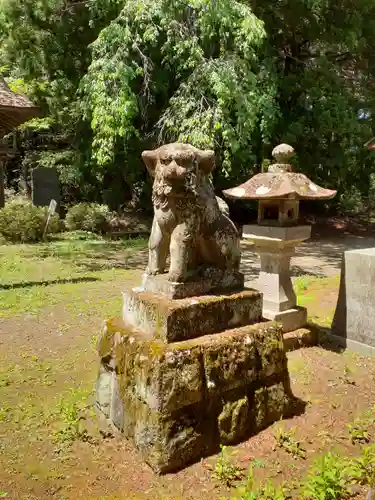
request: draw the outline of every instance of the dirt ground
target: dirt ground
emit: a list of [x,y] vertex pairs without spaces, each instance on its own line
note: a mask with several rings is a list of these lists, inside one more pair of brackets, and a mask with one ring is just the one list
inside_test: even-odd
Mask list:
[[[121,290],[139,283],[143,265],[144,247],[108,249],[105,243],[100,247],[86,246],[77,254],[73,243],[67,253],[62,246],[21,249],[17,251],[2,247],[0,251],[0,498],[19,499],[173,499],[228,498],[235,493],[236,484],[230,489],[213,478],[213,470],[217,457],[210,457],[178,473],[158,477],[142,462],[130,443],[117,434],[108,431],[97,418],[93,410],[94,385],[98,366],[95,343],[104,319],[121,311]],[[324,452],[337,449],[347,455],[358,455],[361,443],[352,443],[347,425],[375,409],[375,365],[371,359],[319,346],[287,353],[293,393],[306,403],[305,411],[299,416],[277,423],[233,449],[233,460],[246,472],[252,463],[256,483],[271,479],[276,483],[288,482],[293,499],[302,498],[298,484],[304,477],[313,460]],[[308,307],[311,321],[328,327],[335,308],[339,283],[339,276],[318,277],[309,275],[298,278],[296,285],[300,303]],[[306,458],[295,457],[277,445],[275,434],[279,428],[294,429],[294,435],[306,452]],[[375,427],[371,418],[365,427],[372,441],[375,436]],[[365,498],[365,490],[358,490],[357,498]]]

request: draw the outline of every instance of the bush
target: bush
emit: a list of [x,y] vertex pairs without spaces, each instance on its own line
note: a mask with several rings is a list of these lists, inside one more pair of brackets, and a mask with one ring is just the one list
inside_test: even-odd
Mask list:
[[112,213],[107,205],[101,205],[93,203],[81,203],[76,205],[75,205],[68,210],[65,221],[66,228],[70,231],[74,231],[79,230],[99,233],[103,233],[109,230]]
[[103,236],[97,234],[90,231],[76,230],[78,231],[73,231],[65,232],[61,233],[55,237],[57,240],[62,241],[97,241],[104,240]]
[[[8,202],[4,208],[0,209],[0,234],[7,240],[14,242],[36,242],[42,240],[48,213],[46,207],[39,207],[33,206],[30,202],[19,199]],[[56,215],[51,217],[48,229],[48,233],[59,231],[59,217]]]
[[350,186],[346,191],[339,196],[338,207],[338,211],[340,215],[357,215],[364,211],[364,206],[361,193],[355,186]]

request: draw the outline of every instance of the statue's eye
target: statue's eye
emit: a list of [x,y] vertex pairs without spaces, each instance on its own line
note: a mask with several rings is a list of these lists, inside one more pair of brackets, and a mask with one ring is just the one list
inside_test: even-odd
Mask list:
[[184,159],[180,159],[179,164],[185,168],[191,168],[192,164],[193,164],[191,158],[182,158]]

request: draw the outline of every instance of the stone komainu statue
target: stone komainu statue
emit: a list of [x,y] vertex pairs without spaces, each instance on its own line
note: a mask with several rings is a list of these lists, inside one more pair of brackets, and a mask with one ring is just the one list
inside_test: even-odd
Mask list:
[[197,278],[201,269],[210,268],[238,271],[240,260],[240,240],[238,231],[230,219],[220,210],[209,175],[215,167],[214,151],[202,151],[188,144],[172,143],[151,151],[143,151],[142,157],[150,174],[154,178],[153,193],[154,219],[149,244],[149,260],[146,274],[151,275],[161,274],[165,272],[167,256],[170,250],[169,282],[185,282]]

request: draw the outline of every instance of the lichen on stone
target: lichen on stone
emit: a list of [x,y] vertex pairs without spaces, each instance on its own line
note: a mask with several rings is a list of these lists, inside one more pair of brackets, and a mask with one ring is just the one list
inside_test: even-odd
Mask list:
[[[103,337],[100,352],[106,355],[103,366],[107,370],[112,367],[115,384],[102,375],[100,398],[106,412],[110,406],[110,414],[127,437],[131,437],[144,458],[156,472],[166,472],[174,470],[217,450],[220,443],[235,443],[265,427],[285,414],[290,403],[290,388],[285,353],[283,349],[281,327],[277,323],[267,322],[237,328],[232,330],[168,344],[141,331],[127,328],[120,320],[108,321]],[[106,391],[111,384],[117,389],[109,402]]]

